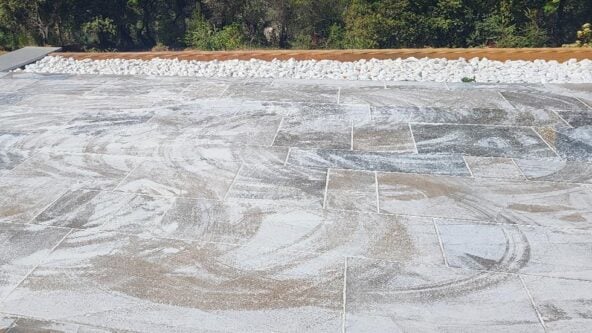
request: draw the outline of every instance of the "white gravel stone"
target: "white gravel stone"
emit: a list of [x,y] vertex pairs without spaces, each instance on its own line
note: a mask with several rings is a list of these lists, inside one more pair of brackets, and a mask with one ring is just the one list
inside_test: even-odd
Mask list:
[[592,61],[587,59],[578,62],[574,59],[564,62],[538,60],[532,61],[495,61],[475,58],[467,60],[463,58],[456,60],[417,58],[379,60],[375,59],[344,62],[328,60],[313,60],[299,61],[291,59],[285,61],[279,60],[266,61],[253,59],[246,61],[239,60],[213,61],[195,61],[160,59],[156,58],[148,61],[115,59],[105,60],[75,60],[71,58],[48,56],[37,62],[25,67],[24,72],[115,75],[182,76],[205,77],[271,78],[328,79],[393,81],[416,81],[459,82],[464,78],[473,78],[478,82],[509,83],[573,83],[592,82]]

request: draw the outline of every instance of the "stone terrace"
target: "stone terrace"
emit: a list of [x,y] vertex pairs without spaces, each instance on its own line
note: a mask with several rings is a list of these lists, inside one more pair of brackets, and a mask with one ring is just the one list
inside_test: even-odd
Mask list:
[[559,332],[590,331],[592,320],[592,85],[498,85],[283,81],[11,74],[0,74],[0,269],[0,330],[204,332],[404,332],[448,331]]

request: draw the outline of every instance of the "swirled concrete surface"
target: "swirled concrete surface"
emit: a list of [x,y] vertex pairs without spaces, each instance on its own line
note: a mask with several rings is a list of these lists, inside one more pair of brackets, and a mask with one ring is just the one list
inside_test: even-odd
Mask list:
[[0,79],[0,331],[79,332],[93,331],[172,332],[588,332],[592,325],[592,85],[381,84],[359,82],[164,78],[100,76],[41,75],[10,73]]

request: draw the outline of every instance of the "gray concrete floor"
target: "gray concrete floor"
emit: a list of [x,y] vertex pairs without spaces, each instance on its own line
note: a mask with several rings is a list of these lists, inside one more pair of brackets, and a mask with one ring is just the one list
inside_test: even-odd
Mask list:
[[589,332],[592,326],[592,84],[571,85],[397,84],[322,81],[210,80],[197,79],[8,74],[0,78],[0,329],[9,331],[298,332],[499,332]]

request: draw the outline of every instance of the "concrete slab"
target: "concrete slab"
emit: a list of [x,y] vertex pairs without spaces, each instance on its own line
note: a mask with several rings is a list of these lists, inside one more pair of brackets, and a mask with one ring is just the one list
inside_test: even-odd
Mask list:
[[41,59],[50,53],[59,51],[62,49],[59,47],[26,47],[0,56],[0,72],[9,71],[26,65]]
[[[18,331],[333,332],[449,332],[466,331],[505,332],[584,331],[591,326],[592,299],[592,126],[588,110],[571,97],[589,90],[588,86],[472,85],[447,89],[447,84],[417,83],[374,89],[366,83],[350,83],[340,93],[334,82],[171,78],[53,75],[13,72],[0,78],[0,303],[0,330]],[[509,96],[511,104],[501,99],[500,91],[526,92]]]

